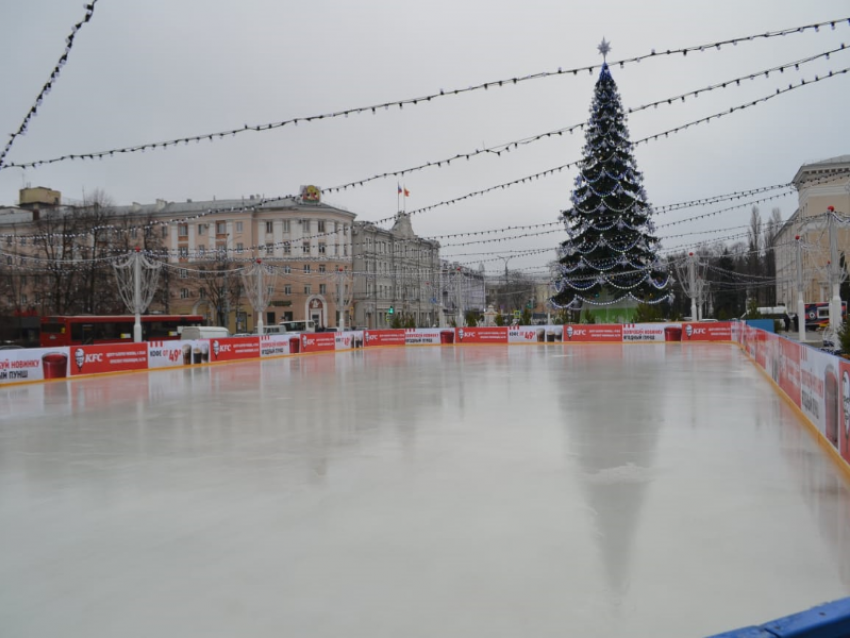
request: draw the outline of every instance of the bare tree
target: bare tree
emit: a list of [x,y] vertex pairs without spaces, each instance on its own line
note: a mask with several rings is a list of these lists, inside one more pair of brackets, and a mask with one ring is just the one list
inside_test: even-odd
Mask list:
[[241,268],[241,264],[235,262],[223,251],[216,251],[209,260],[196,262],[197,273],[195,285],[199,299],[206,301],[218,324],[216,325],[227,326],[230,310],[238,308],[240,298],[243,293],[241,277],[237,271]]

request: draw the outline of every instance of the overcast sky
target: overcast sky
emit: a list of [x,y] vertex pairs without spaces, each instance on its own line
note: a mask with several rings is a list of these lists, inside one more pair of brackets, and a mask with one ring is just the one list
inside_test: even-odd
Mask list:
[[[99,0],[92,21],[81,29],[57,84],[6,161],[27,162],[333,112],[542,72],[601,63],[597,46],[604,36],[613,44],[609,61],[845,17],[837,27],[670,57],[664,56],[612,69],[625,106],[633,108],[833,49],[850,40],[850,7],[845,0],[722,0],[698,4],[679,0],[584,2],[477,0],[388,1],[272,0]],[[293,194],[303,184],[331,187],[585,122],[598,73],[586,74],[562,75],[386,110],[107,159],[0,171],[0,204],[15,204],[22,185],[52,187],[73,200],[100,188],[119,204]],[[790,181],[802,163],[850,153],[850,75],[844,75],[787,93],[761,105],[638,147],[635,154],[651,201],[656,206]],[[17,129],[62,52],[67,34],[84,15],[83,0],[6,0],[0,3],[0,131],[3,141]],[[491,154],[407,175],[399,181],[410,190],[409,211],[581,159],[582,132],[529,144],[502,156]],[[575,168],[413,217],[416,233],[431,236],[553,221],[569,203]],[[791,83],[850,67],[850,49],[793,70],[631,115],[629,124],[633,141],[757,99]],[[327,202],[356,212],[361,221],[393,216],[398,202],[395,177],[325,196]],[[564,236],[552,234],[497,243],[445,248],[443,254],[486,253],[457,259],[476,262],[518,250],[554,247]],[[748,223],[749,208],[660,230],[660,235],[730,228]],[[656,224],[675,221],[728,206],[724,204],[658,215]],[[796,195],[760,205],[765,217],[775,205],[786,219],[796,208]],[[554,252],[511,260],[510,268],[542,267]],[[666,248],[705,239],[706,235],[665,239]],[[502,262],[485,261],[488,270],[501,270]],[[483,237],[442,240],[444,245]]]

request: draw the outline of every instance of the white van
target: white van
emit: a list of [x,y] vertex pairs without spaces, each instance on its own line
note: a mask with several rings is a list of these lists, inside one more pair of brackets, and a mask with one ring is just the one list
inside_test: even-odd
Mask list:
[[303,320],[301,321],[283,321],[278,324],[281,332],[279,333],[312,333],[316,332],[316,323],[312,320]]
[[225,327],[215,326],[184,326],[180,335],[182,340],[211,339],[217,339],[226,338],[230,336],[229,330]]

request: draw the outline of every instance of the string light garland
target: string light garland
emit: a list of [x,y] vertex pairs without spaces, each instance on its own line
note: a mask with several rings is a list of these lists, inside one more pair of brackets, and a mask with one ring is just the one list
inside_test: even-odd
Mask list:
[[[66,161],[100,159],[116,155],[162,149],[204,141],[212,141],[249,132],[262,132],[299,124],[366,113],[375,113],[393,108],[403,109],[407,105],[415,105],[450,96],[455,96],[482,90],[487,91],[491,88],[501,88],[539,79],[586,72],[591,74],[602,65],[591,65],[569,69],[558,68],[554,71],[544,71],[522,76],[491,81],[463,88],[451,89],[416,97],[351,108],[314,115],[255,125],[245,124],[238,128],[168,140],[87,153],[65,155],[53,158],[0,166],[0,171],[9,168],[33,168]],[[829,26],[834,30],[837,25],[850,24],[850,17],[826,21],[718,41],[710,43],[663,51],[652,49],[650,53],[619,60],[609,64],[622,68],[627,64],[639,63],[643,60],[680,54],[686,56],[691,52],[718,51],[725,45],[735,45],[760,39],[765,39],[803,33],[809,31],[819,32],[821,28]]]
[[[508,153],[514,149],[556,136],[561,136],[565,133],[573,134],[577,130],[584,130],[587,122],[577,124],[513,141],[479,149],[465,153],[458,153],[453,156],[403,169],[376,174],[371,177],[324,189],[328,193],[345,191],[350,188],[359,187],[377,180],[402,177],[411,173],[433,168],[440,168],[462,159],[466,160],[486,154],[493,154],[499,157],[504,153]],[[744,75],[668,98],[664,98],[641,106],[628,109],[629,114],[637,113],[651,108],[683,102],[689,97],[693,97],[729,86],[741,86],[741,81],[751,81],[762,78],[768,78],[770,73],[783,72],[787,69],[799,70],[800,66],[823,58],[828,60],[832,54],[847,50],[846,45],[842,44],[839,47],[811,56]]]
[[64,51],[51,73],[47,81],[42,87],[33,104],[28,111],[17,131],[11,134],[9,139],[0,155],[0,170],[13,165],[4,166],[4,162],[17,138],[24,135],[27,131],[31,120],[36,116],[39,108],[42,104],[45,97],[50,93],[60,74],[61,70],[67,62],[77,34],[84,24],[88,23],[93,18],[95,6],[98,0],[91,0],[85,7],[85,16],[81,21],[75,24],[67,37]]

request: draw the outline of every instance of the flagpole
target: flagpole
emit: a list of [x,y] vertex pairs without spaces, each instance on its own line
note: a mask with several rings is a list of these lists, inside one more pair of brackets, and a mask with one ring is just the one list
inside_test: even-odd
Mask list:
[[397,216],[401,209],[400,199],[401,195],[401,189],[400,185],[398,185],[397,192]]

